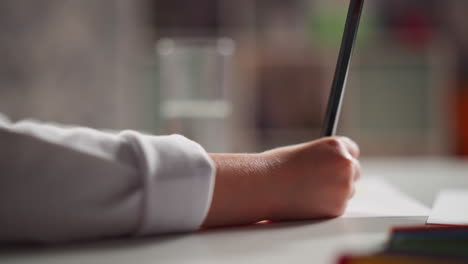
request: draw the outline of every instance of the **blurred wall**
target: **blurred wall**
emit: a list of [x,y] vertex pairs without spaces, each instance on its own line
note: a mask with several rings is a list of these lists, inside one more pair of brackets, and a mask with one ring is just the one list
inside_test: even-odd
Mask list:
[[[229,151],[260,151],[268,148],[314,139],[318,136],[333,75],[346,13],[348,0],[298,0],[288,1],[248,0],[114,0],[93,1],[89,0],[5,0],[0,2],[0,28],[3,33],[0,43],[0,111],[15,119],[28,117],[105,128],[120,129],[127,128],[180,133],[184,131],[159,128],[160,104],[166,98],[160,98],[160,62],[153,46],[161,39],[217,39],[226,37],[233,40],[235,49],[229,69],[228,99],[232,104],[232,114],[229,118]],[[468,155],[468,25],[468,19],[465,14],[468,2],[454,0],[440,1],[430,0],[396,1],[375,0],[367,1],[353,61],[339,133],[356,139],[362,147],[364,155]],[[176,73],[174,78],[187,78]],[[202,128],[198,133],[207,134]]]
[[87,0],[2,0],[0,4],[0,82],[0,112],[7,114],[11,119],[31,118],[106,128],[144,128],[144,111],[141,107],[144,90],[138,82],[138,75],[141,70],[141,62],[137,62],[142,50],[141,17],[139,1],[121,0],[105,0],[101,1]]
[[[461,154],[468,141],[465,120],[468,115],[463,107],[463,95],[466,64],[464,59],[467,24],[466,17],[462,14],[466,6],[465,1],[438,1],[432,0],[396,1],[366,1],[357,44],[351,67],[351,71],[339,133],[355,138],[362,146],[364,155],[446,155]],[[349,1],[343,0],[312,0],[272,1],[257,0],[251,1],[199,0],[195,6],[191,0],[154,0],[160,8],[155,10],[157,38],[231,37],[236,43],[236,72],[232,90],[236,123],[233,141],[237,151],[265,150],[269,148],[313,139],[318,136],[332,79]]]

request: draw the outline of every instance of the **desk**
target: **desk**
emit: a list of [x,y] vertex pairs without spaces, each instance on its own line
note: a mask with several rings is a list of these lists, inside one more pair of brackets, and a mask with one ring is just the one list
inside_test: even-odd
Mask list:
[[[58,263],[62,264],[71,263],[191,263],[306,263],[310,264],[333,263],[337,255],[346,251],[359,252],[372,250],[379,247],[386,241],[388,228],[397,225],[425,224],[426,217],[399,217],[385,218],[343,219],[336,219],[325,221],[307,221],[249,226],[214,230],[184,235],[176,235],[128,240],[121,240],[86,243],[81,245],[69,245],[47,248],[5,248],[0,250],[0,263]],[[468,188],[468,161],[432,159],[412,159],[406,160],[386,159],[363,160],[364,175],[381,175],[405,192],[429,206],[440,188],[459,187]]]

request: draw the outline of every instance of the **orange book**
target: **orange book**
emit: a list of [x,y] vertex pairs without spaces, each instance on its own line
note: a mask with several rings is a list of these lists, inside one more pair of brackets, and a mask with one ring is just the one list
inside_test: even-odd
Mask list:
[[394,227],[391,229],[391,233],[397,232],[416,231],[437,230],[463,230],[468,229],[468,226],[446,225],[441,225],[429,224],[427,225],[410,226]]
[[458,264],[467,263],[459,261],[447,259],[437,258],[422,257],[410,256],[386,255],[370,255],[368,256],[344,256],[340,258],[337,262],[337,264]]

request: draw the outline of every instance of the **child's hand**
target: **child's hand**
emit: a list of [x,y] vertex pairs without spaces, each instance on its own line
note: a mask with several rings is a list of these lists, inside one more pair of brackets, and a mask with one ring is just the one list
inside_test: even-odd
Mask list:
[[325,138],[309,143],[276,149],[263,153],[273,162],[275,168],[271,170],[273,188],[276,190],[273,198],[274,204],[272,208],[272,220],[304,219],[339,216],[344,213],[348,199],[354,194],[354,182],[359,179],[361,172],[360,165],[357,159],[359,155],[359,148],[354,142],[347,138]]
[[308,143],[280,148],[257,154],[211,154],[217,168],[217,172],[212,204],[204,224],[204,227],[252,223],[262,220],[285,220],[335,217],[341,215],[345,210],[347,201],[352,195],[354,191],[354,182],[360,177],[361,169],[358,161],[359,147],[350,139],[339,137],[321,139]]

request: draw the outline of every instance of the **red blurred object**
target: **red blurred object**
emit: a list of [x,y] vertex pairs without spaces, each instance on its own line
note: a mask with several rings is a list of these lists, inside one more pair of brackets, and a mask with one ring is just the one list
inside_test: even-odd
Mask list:
[[456,154],[462,156],[468,156],[468,81],[465,81],[463,87],[458,92],[454,99],[455,105],[454,103],[455,109],[455,116],[456,150]]
[[433,36],[433,29],[431,25],[429,17],[422,11],[417,9],[409,9],[398,19],[397,24],[396,34],[399,39],[404,43],[414,48],[421,49],[427,46],[430,42]]

